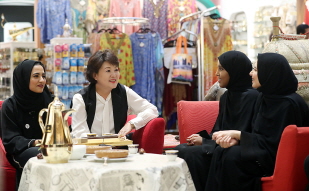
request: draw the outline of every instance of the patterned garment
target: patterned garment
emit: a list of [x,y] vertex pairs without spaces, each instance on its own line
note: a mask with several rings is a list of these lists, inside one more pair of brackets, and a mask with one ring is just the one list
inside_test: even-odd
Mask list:
[[137,75],[135,77],[136,82],[132,89],[138,94],[145,99],[146,99],[153,104],[157,103],[156,102],[155,93],[155,72],[156,68],[155,63],[156,65],[155,52],[155,44],[151,33],[133,33],[130,37],[132,45],[133,58],[134,66],[134,70]]
[[214,83],[218,81],[216,74],[215,74],[217,69],[218,59],[217,57],[224,53],[224,52],[232,50],[233,48],[231,36],[230,22],[225,19],[218,20],[214,20],[209,17],[205,17],[203,23],[204,21],[204,91],[204,95],[206,95],[208,91]]
[[143,13],[143,17],[144,17],[149,19],[149,23],[151,27],[151,29],[159,33],[162,39],[166,39],[167,37],[167,16],[168,0],[158,0],[156,4],[155,4],[152,2],[157,0],[144,0]]
[[[140,0],[111,0],[110,4],[110,8],[109,17],[142,17],[141,10]],[[129,35],[131,34],[135,31],[137,31],[139,27],[135,27],[131,25],[132,26],[129,25],[125,26],[125,31],[121,31],[124,32]],[[116,28],[121,28],[119,27],[118,27]]]
[[[99,20],[105,18],[109,16],[110,0],[88,0],[88,5],[86,17],[86,25],[88,33],[91,33],[93,29],[94,29],[97,27],[98,23]],[[102,28],[100,27],[100,25],[98,29]]]
[[99,50],[100,50],[100,43],[101,35],[104,33],[90,33],[88,36],[87,42],[88,44],[92,44],[91,47],[91,53],[93,54]]
[[87,7],[87,2],[86,4],[82,6],[79,2],[79,0],[78,1],[74,0],[71,0],[71,5],[72,5],[71,9],[72,19],[72,25],[73,35],[75,35],[80,38],[83,38],[83,43],[86,43],[87,35],[85,28],[86,11]]
[[114,52],[117,56],[120,64],[119,66],[120,70],[120,76],[119,83],[123,84],[129,87],[135,84],[134,66],[133,64],[132,51],[130,38],[124,33],[120,34],[114,34],[104,33],[101,35],[100,44],[100,50],[110,49],[114,51]]
[[165,85],[164,79],[165,81],[164,74],[163,61],[164,51],[162,41],[160,36],[158,32],[156,36],[152,35],[155,45],[155,55],[156,63],[155,68],[156,66],[155,79],[155,84],[156,96],[156,100],[155,104],[158,110],[160,116],[162,113],[162,105],[163,101],[164,83]]
[[65,23],[65,20],[68,19],[68,23],[72,26],[72,21],[70,5],[70,1],[66,0],[39,0],[36,15],[36,19],[38,27],[41,29],[41,42],[44,43],[49,43],[51,39],[57,36],[58,35],[62,35],[63,33],[63,27]]
[[180,29],[179,22],[180,18],[189,14],[193,13],[197,11],[196,4],[196,0],[169,0],[168,3],[168,36],[170,36]]

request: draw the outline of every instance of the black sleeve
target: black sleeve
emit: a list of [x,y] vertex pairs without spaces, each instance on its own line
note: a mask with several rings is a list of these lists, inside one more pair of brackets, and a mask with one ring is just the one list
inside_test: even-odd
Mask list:
[[35,139],[29,139],[25,138],[22,134],[22,128],[18,126],[18,121],[16,113],[16,108],[14,108],[14,104],[8,99],[3,103],[2,107],[1,124],[2,138],[3,144],[5,147],[7,153],[12,155],[21,153],[22,152],[31,146]]

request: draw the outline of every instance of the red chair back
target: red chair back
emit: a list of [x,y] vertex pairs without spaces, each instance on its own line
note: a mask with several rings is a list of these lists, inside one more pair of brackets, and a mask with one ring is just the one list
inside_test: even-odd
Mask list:
[[[6,191],[14,191],[15,189],[15,178],[16,170],[9,162],[6,157],[6,152],[2,142],[2,140],[0,137],[0,181],[2,181],[0,188],[0,190],[2,189]],[[3,101],[0,101],[0,109],[1,111]],[[1,123],[1,119],[0,121]],[[0,126],[1,127],[1,124]],[[0,130],[1,132],[1,129]]]
[[305,158],[309,155],[309,127],[298,127],[294,125],[289,125],[284,129],[279,145],[276,160],[274,172],[273,176],[267,177],[262,177],[262,191],[274,191],[278,190],[283,191],[304,191],[308,182],[304,169],[304,162]]
[[178,126],[180,139],[180,143],[186,143],[186,138],[191,135],[199,132],[203,130],[205,130],[209,133],[211,132],[218,115],[219,105],[219,101],[179,101],[177,104]]
[[[143,148],[147,154],[148,153],[162,154],[163,150],[164,141],[165,127],[165,120],[162,118],[155,118],[150,121],[142,128],[138,130],[133,130],[134,132],[132,139],[134,144],[139,144],[139,148]],[[127,120],[129,121],[130,120],[136,117],[135,115],[129,115]]]

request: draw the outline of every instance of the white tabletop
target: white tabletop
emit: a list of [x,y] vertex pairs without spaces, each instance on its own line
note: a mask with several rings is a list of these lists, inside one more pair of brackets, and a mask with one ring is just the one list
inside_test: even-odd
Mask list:
[[90,190],[97,191],[174,191],[194,191],[195,189],[193,182],[186,163],[183,159],[177,158],[176,161],[168,161],[166,155],[150,154],[134,154],[129,156],[126,160],[121,162],[109,161],[107,165],[102,162],[94,160],[94,156],[89,156],[86,158],[79,160],[70,160],[69,163],[59,164],[52,164],[46,163],[44,159],[39,160],[35,156],[29,160],[24,168],[19,188],[19,191],[32,191],[36,190],[55,191],[67,191],[71,190],[78,191],[86,191]]

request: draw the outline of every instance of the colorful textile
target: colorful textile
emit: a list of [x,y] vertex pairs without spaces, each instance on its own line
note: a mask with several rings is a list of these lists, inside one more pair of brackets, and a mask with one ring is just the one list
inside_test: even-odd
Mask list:
[[49,43],[51,39],[57,36],[58,35],[62,35],[63,33],[63,27],[65,23],[65,20],[68,19],[68,23],[72,26],[72,20],[70,6],[70,1],[66,0],[39,0],[36,15],[36,19],[38,27],[41,29],[41,42],[44,43]]
[[87,43],[92,44],[91,47],[91,52],[93,55],[96,51],[100,50],[100,43],[101,35],[104,33],[90,33],[88,36]]
[[179,22],[180,18],[189,14],[193,13],[197,11],[196,6],[196,0],[169,0],[168,3],[168,36],[170,36],[180,29]]
[[151,33],[134,33],[130,36],[132,47],[134,67],[134,70],[137,75],[135,77],[136,83],[132,87],[133,90],[142,97],[147,100],[153,104],[155,104],[155,71],[156,67],[155,66],[155,61],[156,63],[154,52],[155,54],[155,45],[151,35]]
[[233,46],[232,43],[230,26],[230,22],[225,19],[218,20],[214,20],[209,17],[205,17],[203,23],[204,21],[204,72],[204,95],[206,95],[208,91],[211,87],[217,80],[216,72],[217,68],[218,60],[218,56],[227,51],[232,50]]
[[120,76],[119,83],[123,84],[129,87],[135,84],[134,66],[133,64],[132,51],[130,38],[124,33],[118,34],[114,34],[104,33],[101,35],[100,44],[100,50],[110,49],[114,51],[114,52],[117,56],[120,64],[119,69],[120,67]]
[[167,37],[167,15],[168,1],[166,0],[158,0],[156,4],[155,5],[153,1],[157,1],[155,0],[144,0],[143,13],[143,17],[147,18],[149,19],[149,23],[151,27],[151,29],[159,33],[162,39],[168,38]]
[[[110,5],[110,9],[109,16],[112,17],[142,17],[141,9],[140,0],[111,0]],[[132,34],[133,32],[138,30],[138,27],[135,27],[128,25],[129,26],[125,26],[125,31],[121,31],[124,32],[127,34]]]
[[83,5],[81,5],[79,0],[71,0],[71,7],[72,21],[72,25],[73,35],[75,35],[80,38],[83,38],[83,43],[86,43],[87,34],[85,28],[85,21],[86,17],[87,3]]
[[110,2],[110,0],[88,0],[88,5],[86,17],[86,26],[88,33],[91,33],[93,29],[95,29],[97,26],[99,30],[102,27],[98,26],[98,21],[109,16]]
[[156,60],[155,69],[156,67],[155,76],[155,84],[156,96],[156,100],[155,104],[157,107],[160,116],[162,113],[162,105],[163,99],[164,83],[165,77],[164,79],[164,74],[163,61],[164,51],[162,41],[160,36],[158,32],[156,36],[152,35],[155,45],[155,56]]

